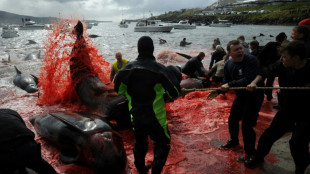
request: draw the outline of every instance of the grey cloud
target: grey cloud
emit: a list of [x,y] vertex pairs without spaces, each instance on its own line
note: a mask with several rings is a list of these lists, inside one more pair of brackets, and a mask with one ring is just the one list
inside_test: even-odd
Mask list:
[[86,1],[88,0],[45,0],[50,2],[54,1],[62,3],[73,2],[77,2]]

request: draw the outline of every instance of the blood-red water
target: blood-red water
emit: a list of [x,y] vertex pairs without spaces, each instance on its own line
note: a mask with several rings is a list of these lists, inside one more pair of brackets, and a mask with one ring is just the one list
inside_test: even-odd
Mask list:
[[[230,92],[225,95],[221,95],[212,100],[207,100],[208,91],[195,91],[170,103],[166,104],[168,124],[171,135],[171,149],[165,166],[162,173],[167,174],[217,174],[264,173],[259,170],[246,169],[243,164],[234,160],[243,153],[242,147],[238,149],[225,151],[219,148],[220,143],[225,142],[229,136],[228,132],[227,123],[231,105],[234,98],[234,93]],[[37,105],[30,101],[36,100],[36,95],[27,95],[16,98],[8,104],[1,103],[1,106],[15,108],[23,117],[28,127],[35,131],[28,120],[31,116],[45,112],[72,110],[82,109],[78,103],[71,105],[72,101],[78,100],[70,77],[69,66],[69,61],[72,48],[76,39],[67,28],[68,24],[75,25],[77,20],[68,21],[60,20],[61,21],[54,25],[54,29],[47,35],[47,39],[44,43],[46,51],[40,74],[40,96],[37,100]],[[60,162],[59,157],[59,151],[38,136],[36,140],[42,144],[42,155],[59,173],[74,174],[92,174],[92,170],[81,164],[73,164],[67,165]],[[105,83],[109,81],[110,65],[98,52],[98,50],[87,36],[87,30],[84,35],[87,44],[93,71],[97,73],[100,79]],[[128,169],[127,173],[137,174],[134,164],[133,150],[134,137],[131,129],[123,129],[119,131],[122,136],[128,160]],[[256,127],[257,137],[261,135],[263,130],[267,128],[276,111],[271,107],[276,103],[264,101]],[[145,163],[150,164],[153,159],[153,145],[151,142]],[[266,163],[272,164],[277,162],[277,157],[273,154],[269,154],[266,159]],[[240,134],[240,142],[242,146],[242,137]],[[23,106],[18,105],[23,102]]]

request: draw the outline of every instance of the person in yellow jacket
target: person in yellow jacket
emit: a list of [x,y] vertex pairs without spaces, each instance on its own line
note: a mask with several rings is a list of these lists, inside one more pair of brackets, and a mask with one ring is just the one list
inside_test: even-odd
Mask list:
[[110,76],[110,82],[112,82],[115,76],[118,72],[120,70],[130,61],[126,59],[124,59],[122,58],[122,54],[119,52],[118,51],[115,55],[116,61],[113,62],[111,71]]

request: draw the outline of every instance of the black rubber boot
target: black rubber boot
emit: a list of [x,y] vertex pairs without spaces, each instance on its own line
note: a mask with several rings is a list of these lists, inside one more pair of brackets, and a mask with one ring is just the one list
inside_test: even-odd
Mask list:
[[239,141],[235,139],[230,138],[228,139],[226,144],[221,145],[221,148],[234,148],[239,145]]

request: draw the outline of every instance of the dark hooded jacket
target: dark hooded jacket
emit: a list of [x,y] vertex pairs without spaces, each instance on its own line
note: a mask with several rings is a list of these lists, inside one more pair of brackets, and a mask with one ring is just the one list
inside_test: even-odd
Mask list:
[[182,73],[183,73],[191,77],[192,78],[198,78],[197,74],[198,75],[202,77],[205,77],[206,76],[202,69],[204,68],[202,63],[202,59],[198,56],[191,58],[182,68]]
[[129,62],[123,69],[119,71],[115,78],[114,82],[114,86],[115,90],[120,94],[125,95],[129,101],[129,109],[131,114],[133,118],[138,118],[142,115],[155,116],[164,129],[167,127],[165,104],[164,96],[167,95],[171,98],[174,99],[178,97],[180,90],[180,86],[174,74],[163,65],[157,62],[156,61],[153,55],[154,49],[153,42],[151,38],[147,36],[144,36],[139,39],[138,44],[138,58],[134,61]]
[[24,121],[21,117],[16,111],[9,109],[0,109],[0,125],[1,129],[0,134],[0,151],[4,151],[17,147],[21,145],[25,142],[30,140],[34,140],[35,134],[29,129],[27,127]]

